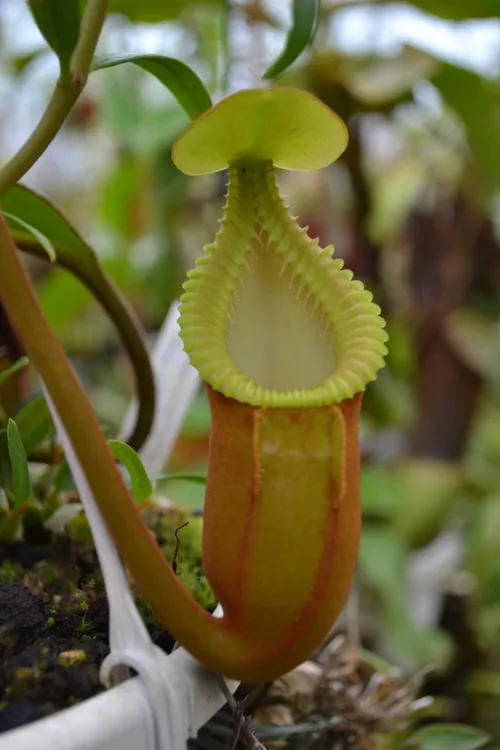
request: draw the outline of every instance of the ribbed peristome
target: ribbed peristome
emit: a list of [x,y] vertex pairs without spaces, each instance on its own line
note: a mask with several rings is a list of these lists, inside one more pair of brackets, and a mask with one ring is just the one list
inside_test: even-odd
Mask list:
[[[342,402],[363,390],[383,365],[387,337],[379,307],[373,303],[371,293],[344,268],[342,259],[333,259],[333,246],[322,249],[290,215],[279,194],[271,162],[233,164],[230,168],[227,199],[219,230],[213,243],[206,246],[185,284],[181,302],[180,326],[186,352],[202,379],[224,395],[254,406],[277,407],[310,407]],[[321,379],[309,387],[273,388],[263,386],[235,361],[234,351],[237,346],[231,336],[240,296],[245,294],[242,286],[257,250],[272,254],[296,295],[298,305],[303,305],[311,316],[320,316],[327,329],[323,343],[318,339],[314,344],[331,349],[322,351]],[[253,335],[251,314],[247,321],[248,335]],[[287,375],[276,373],[277,381],[286,383]],[[331,353],[331,366],[325,371],[325,363]],[[238,335],[244,339],[245,333],[239,326]],[[290,379],[293,383],[293,367],[289,366]],[[293,338],[283,345],[294,346]]]

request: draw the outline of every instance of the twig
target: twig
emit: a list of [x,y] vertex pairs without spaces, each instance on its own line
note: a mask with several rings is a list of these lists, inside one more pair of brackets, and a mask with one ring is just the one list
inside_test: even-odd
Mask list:
[[178,534],[178,532],[189,524],[189,521],[176,528],[174,533],[176,540],[176,544],[172,562],[172,568],[175,574],[177,571],[177,558],[179,549],[180,541]]
[[212,671],[213,675],[225,697],[228,705],[234,714],[235,720],[234,732],[231,741],[230,750],[236,750],[239,738],[243,735],[249,747],[253,750],[266,750],[265,746],[261,743],[254,731],[251,721],[244,715],[244,702],[236,700],[228,688],[222,676]]

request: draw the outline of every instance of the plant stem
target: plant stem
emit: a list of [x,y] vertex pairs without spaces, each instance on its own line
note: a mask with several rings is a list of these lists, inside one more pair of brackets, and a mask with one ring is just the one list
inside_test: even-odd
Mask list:
[[42,117],[32,134],[18,151],[0,170],[0,195],[19,181],[45,151],[59,131],[84,87],[100,32],[106,15],[108,0],[88,0],[82,20],[79,38],[70,63],[70,79],[60,78]]
[[108,7],[108,0],[87,0],[85,11],[82,19],[78,41],[72,56],[70,63],[70,73],[73,81],[82,87],[85,85],[99,37],[101,31],[105,20]]

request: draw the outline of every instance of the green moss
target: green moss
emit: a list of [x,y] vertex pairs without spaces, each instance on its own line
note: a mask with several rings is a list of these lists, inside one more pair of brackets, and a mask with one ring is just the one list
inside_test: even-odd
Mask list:
[[[144,517],[150,529],[154,532],[163,555],[171,564],[175,564],[177,573],[183,583],[189,590],[200,605],[207,609],[212,609],[215,605],[215,597],[202,570],[202,518],[190,515],[183,508],[175,507],[165,509],[152,503],[144,512]],[[139,599],[141,613],[148,623],[156,619],[149,608]]]
[[85,614],[83,616],[78,623],[77,628],[77,632],[79,636],[81,636],[85,634],[89,628],[91,624],[87,618]]
[[6,558],[0,566],[0,583],[14,583],[22,581],[24,576],[24,571],[21,565],[10,560]]
[[200,566],[189,564],[191,563],[178,563],[177,572],[182,582],[190,591],[194,597],[203,608],[211,611],[215,608],[216,600],[215,596],[205,576],[202,571]]
[[162,627],[161,623],[156,617],[152,609],[146,600],[140,597],[136,597],[135,603],[140,614],[145,624],[151,628],[157,629],[161,629]]
[[76,607],[78,611],[83,612],[88,611],[89,607],[89,597],[87,591],[81,589],[77,589],[74,595],[76,603]]
[[53,585],[55,582],[67,579],[67,577],[63,572],[60,565],[50,561],[39,561],[34,567],[34,572],[44,588]]
[[59,653],[58,657],[58,661],[61,666],[66,668],[71,666],[75,666],[81,664],[85,661],[87,657],[86,652],[82,649],[78,649],[74,650],[70,650]]

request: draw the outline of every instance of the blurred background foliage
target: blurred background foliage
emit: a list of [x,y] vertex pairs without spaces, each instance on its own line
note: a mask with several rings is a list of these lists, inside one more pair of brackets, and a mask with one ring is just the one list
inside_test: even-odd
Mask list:
[[[428,687],[454,699],[450,718],[479,725],[500,739],[500,9],[497,0],[420,0],[406,3],[323,0],[314,43],[277,82],[311,90],[344,118],[350,130],[350,146],[340,161],[321,173],[281,175],[292,211],[325,246],[333,241],[336,251],[375,294],[384,311],[390,336],[389,364],[366,394],[362,428],[364,527],[357,585],[360,627],[366,645],[410,672],[433,665]],[[153,341],[171,303],[178,298],[185,272],[215,231],[225,192],[224,175],[188,179],[177,171],[170,160],[170,147],[189,119],[162,84],[131,63],[94,74],[59,137],[25,179],[25,183],[55,202],[94,250],[105,270],[127,298]],[[291,16],[290,4],[272,0],[113,0],[98,51],[154,53],[180,58],[197,72],[215,100],[238,88],[262,85],[261,78],[282,47]],[[100,418],[112,431],[119,425],[134,388],[131,371],[112,325],[80,282],[63,269],[32,257],[29,262],[46,315],[82,374]],[[58,70],[23,1],[0,0],[0,157],[3,161],[22,143],[42,111]],[[206,466],[210,412],[201,391],[171,458],[170,470],[202,472]],[[204,489],[200,484],[171,481],[167,494],[190,508],[202,508]],[[8,340],[8,324],[0,317],[4,341]]]

